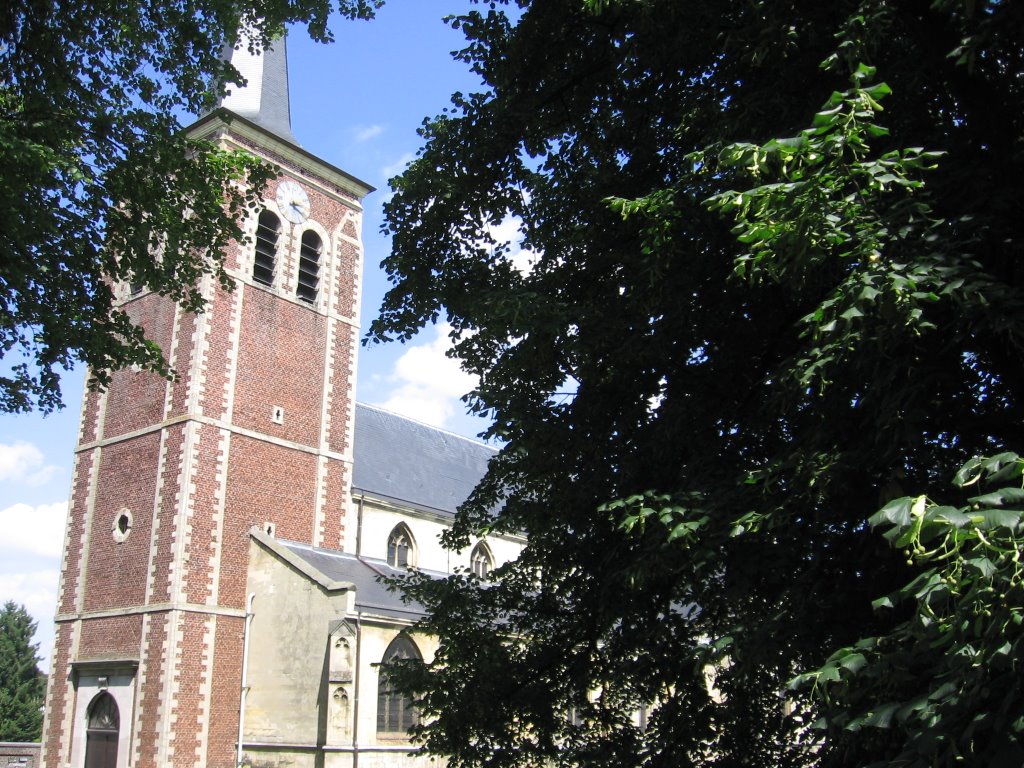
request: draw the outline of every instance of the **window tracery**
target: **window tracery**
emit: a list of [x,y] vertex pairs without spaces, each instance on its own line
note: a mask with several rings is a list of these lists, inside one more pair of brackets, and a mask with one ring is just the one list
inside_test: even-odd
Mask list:
[[494,566],[493,558],[489,548],[484,542],[479,542],[471,552],[470,561],[471,572],[479,578],[484,579],[488,577]]
[[414,540],[407,526],[400,524],[395,526],[388,538],[387,555],[387,561],[389,565],[398,568],[410,567],[415,565],[415,559]]
[[378,735],[395,738],[407,736],[409,728],[418,723],[418,717],[413,700],[391,686],[387,669],[387,665],[406,660],[421,660],[422,656],[414,643],[407,636],[399,635],[391,643],[386,650],[382,659],[378,687],[377,728]]

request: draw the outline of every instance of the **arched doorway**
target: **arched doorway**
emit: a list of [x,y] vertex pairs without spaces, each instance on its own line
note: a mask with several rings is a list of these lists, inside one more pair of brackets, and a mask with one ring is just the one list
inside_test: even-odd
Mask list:
[[119,711],[115,700],[108,692],[102,692],[92,700],[88,709],[85,768],[116,768],[119,736]]

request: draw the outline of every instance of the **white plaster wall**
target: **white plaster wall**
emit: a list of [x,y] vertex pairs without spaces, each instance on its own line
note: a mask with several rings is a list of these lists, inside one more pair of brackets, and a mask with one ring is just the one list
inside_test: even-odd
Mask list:
[[307,577],[298,573],[254,541],[250,546],[248,592],[255,594],[249,638],[247,681],[249,688],[246,700],[243,741],[248,742],[297,745],[312,748],[323,740],[327,714],[323,709],[329,663],[330,624],[347,616],[351,593],[342,591],[329,593]]
[[438,537],[447,526],[437,520],[427,518],[423,515],[375,505],[367,501],[363,508],[362,533],[362,555],[373,558],[386,559],[388,537],[398,523],[403,523],[411,530],[415,544],[415,560],[417,567],[430,570],[447,571],[448,552],[441,547]]
[[[397,524],[404,523],[413,535],[416,547],[416,566],[422,569],[450,573],[457,567],[469,569],[471,552],[478,540],[474,540],[469,547],[459,552],[452,552],[443,548],[440,542],[440,534],[449,527],[448,521],[425,513],[382,506],[366,500],[363,508],[362,555],[386,560],[388,539]],[[517,557],[524,545],[525,538],[503,537],[487,537],[486,542],[497,566]]]

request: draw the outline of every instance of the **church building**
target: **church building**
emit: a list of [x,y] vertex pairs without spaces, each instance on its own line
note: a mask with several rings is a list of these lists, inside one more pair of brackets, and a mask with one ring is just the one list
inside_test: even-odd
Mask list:
[[463,568],[484,576],[495,564],[515,557],[523,542],[509,537],[490,537],[457,554],[441,548],[437,538],[485,470],[491,448],[355,401],[363,249],[361,239],[362,200],[373,188],[301,148],[291,134],[286,52],[283,40],[261,56],[236,49],[232,61],[249,82],[188,128],[190,135],[253,154],[279,167],[280,177],[268,185],[262,210],[244,225],[254,244],[228,246],[225,256],[232,292],[204,277],[205,313],[189,314],[165,298],[132,285],[118,286],[119,300],[180,374],[174,382],[131,369],[116,372],[108,391],[85,393],[60,578],[54,654],[45,708],[42,761],[47,768],[178,768],[242,766],[316,768],[425,767],[431,761],[413,753],[406,731],[417,715],[410,702],[391,690],[378,665],[393,658],[431,657],[432,641],[409,630],[419,614],[378,581],[412,567],[440,574]]

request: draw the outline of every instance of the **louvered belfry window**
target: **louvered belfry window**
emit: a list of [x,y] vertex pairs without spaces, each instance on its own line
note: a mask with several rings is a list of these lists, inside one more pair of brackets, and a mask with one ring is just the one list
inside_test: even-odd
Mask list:
[[273,282],[280,231],[280,222],[277,216],[266,210],[260,213],[256,235],[255,254],[253,273],[253,280],[264,285],[270,286]]
[[319,280],[320,258],[322,247],[322,242],[319,236],[311,230],[303,232],[300,251],[298,282],[296,294],[299,299],[311,303],[315,301],[317,293]]

